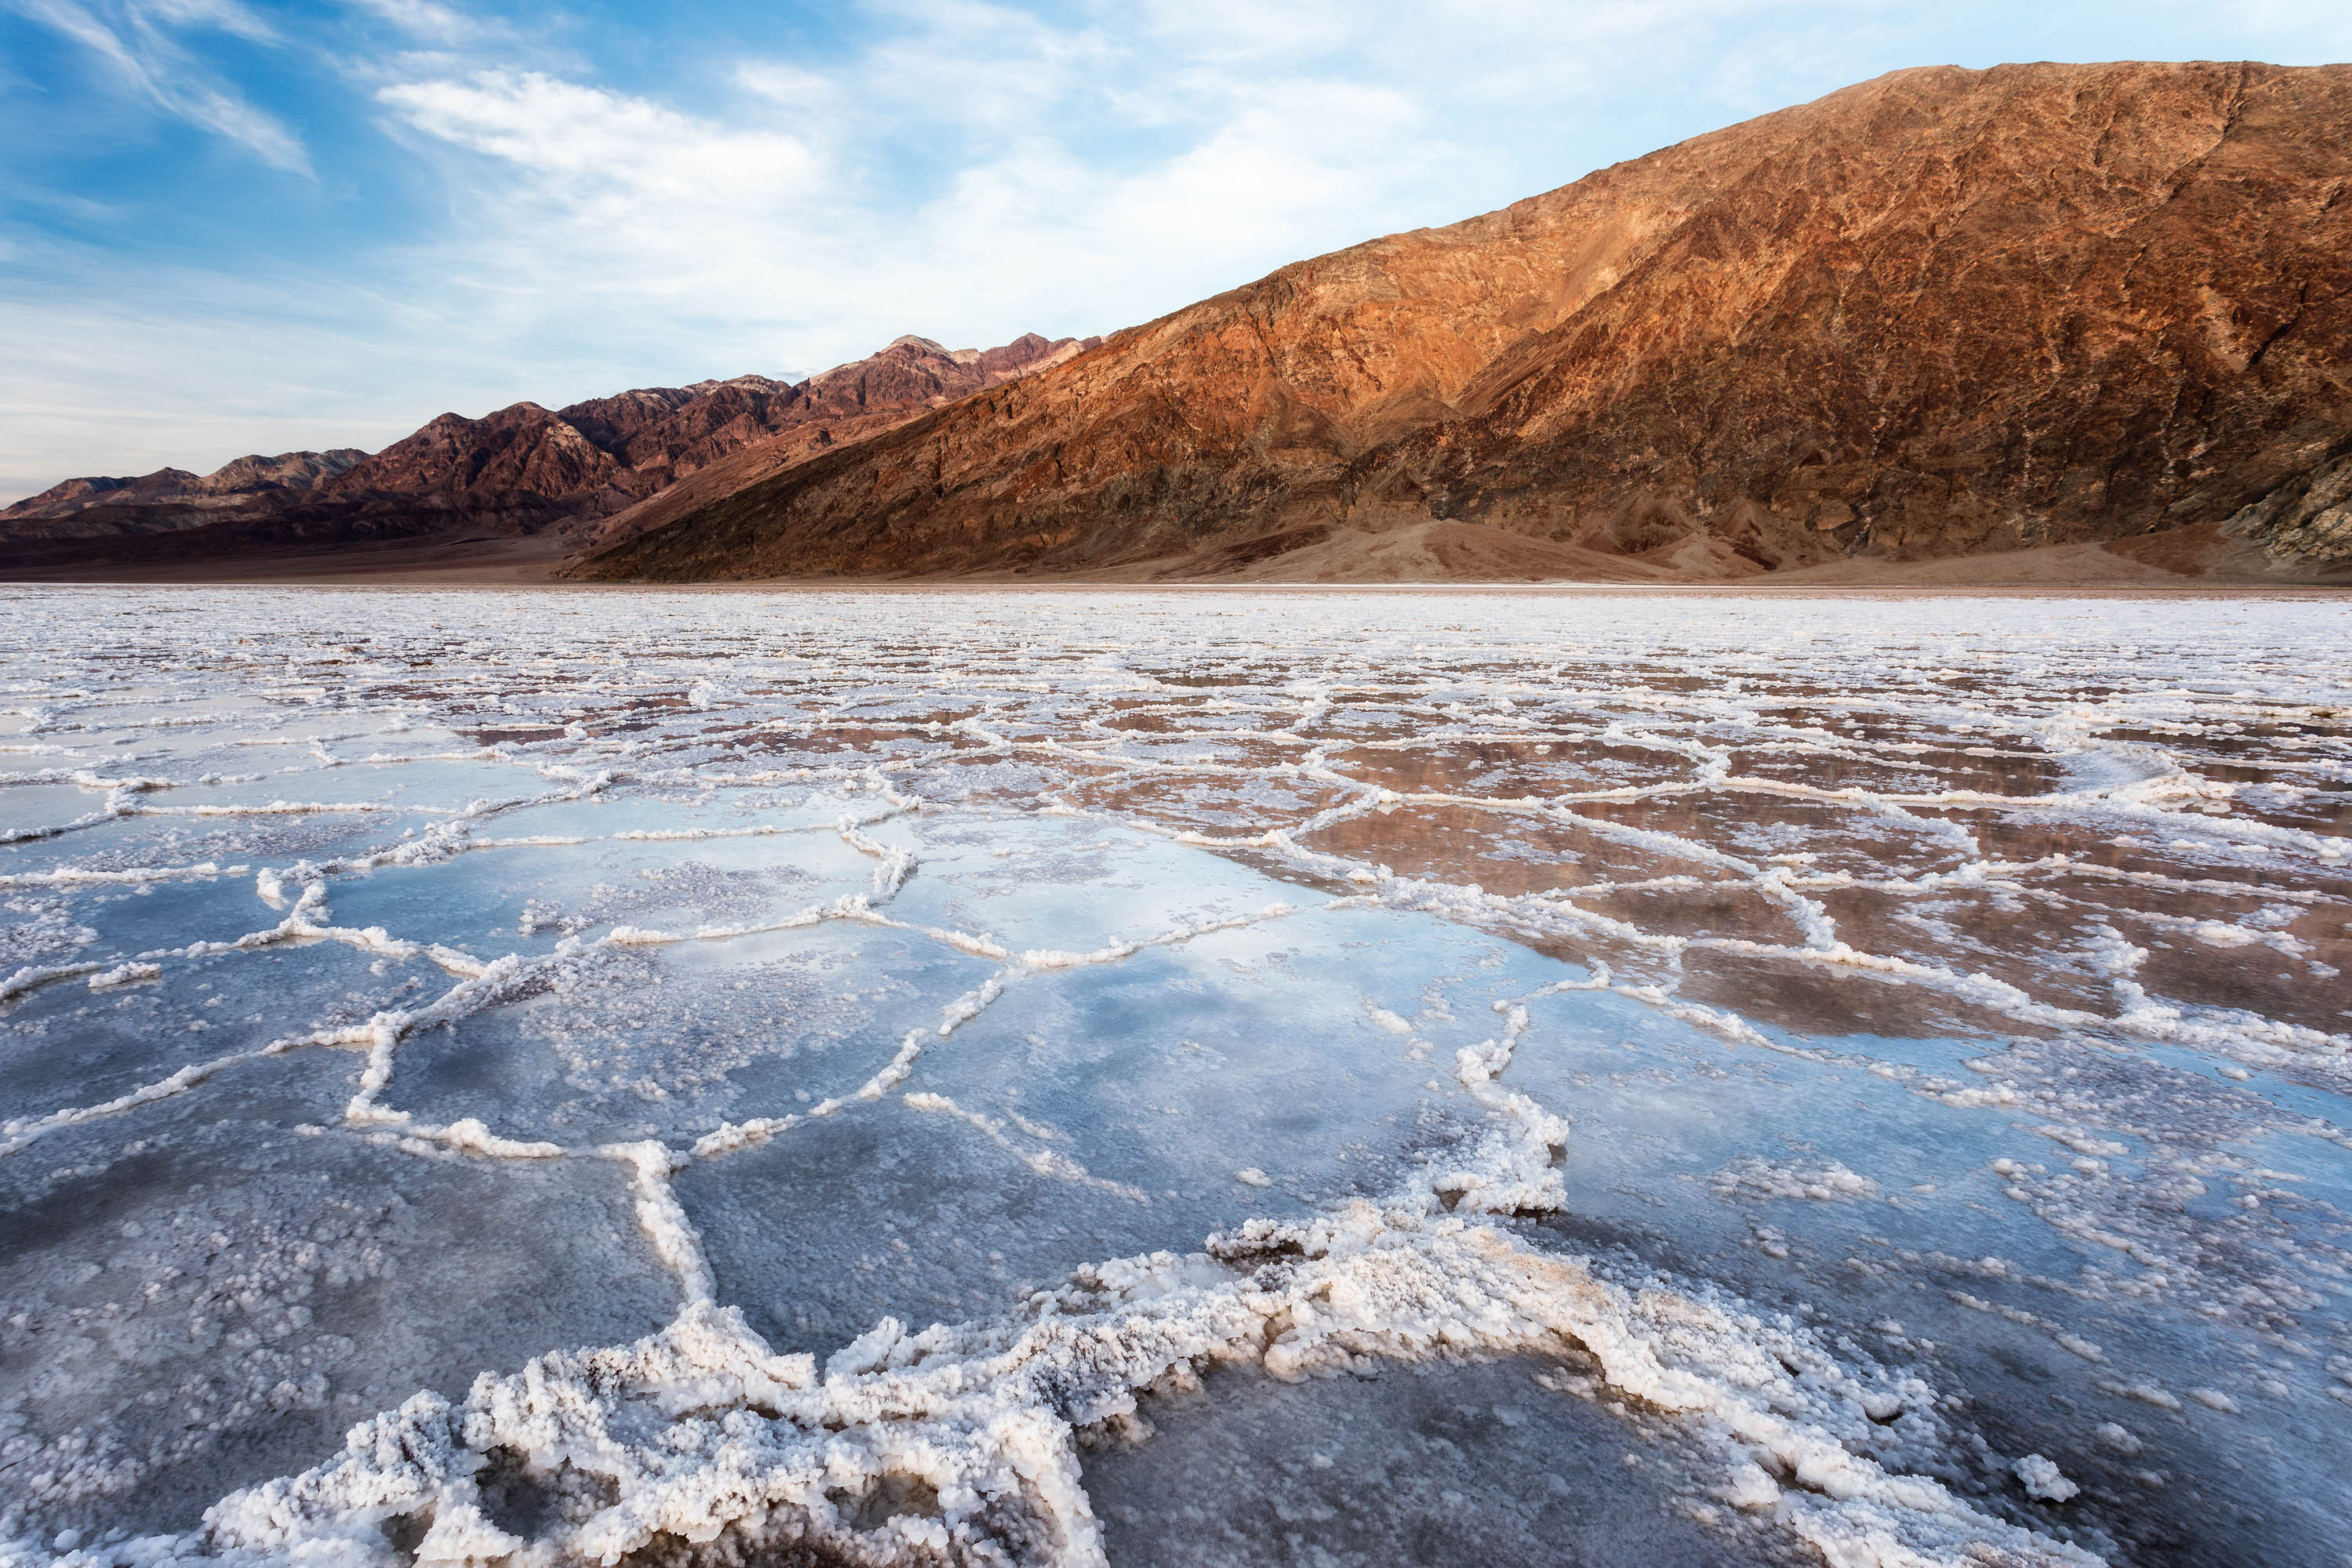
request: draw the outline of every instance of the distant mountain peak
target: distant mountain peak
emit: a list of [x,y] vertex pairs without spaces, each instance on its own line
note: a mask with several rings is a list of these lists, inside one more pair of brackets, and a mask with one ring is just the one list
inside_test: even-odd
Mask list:
[[295,451],[268,457],[254,453],[234,459],[206,475],[170,467],[138,477],[87,477],[69,479],[0,510],[0,525],[15,521],[66,517],[99,507],[160,504],[271,491],[307,491],[364,459],[368,454],[357,448],[339,448],[327,451]]
[[797,383],[752,373],[673,387],[639,387],[553,409],[526,399],[478,417],[446,411],[374,455],[351,448],[242,457],[206,476],[172,468],[137,478],[91,477],[69,479],[0,511],[0,547],[22,561],[30,550],[48,558],[122,557],[125,536],[140,536],[139,553],[233,554],[289,532],[322,542],[451,531],[526,533],[596,521],[630,509],[684,478],[741,451],[813,427],[782,461],[791,461],[1038,368],[1075,342],[1028,335],[999,349],[949,352],[927,338],[903,335],[876,355]]

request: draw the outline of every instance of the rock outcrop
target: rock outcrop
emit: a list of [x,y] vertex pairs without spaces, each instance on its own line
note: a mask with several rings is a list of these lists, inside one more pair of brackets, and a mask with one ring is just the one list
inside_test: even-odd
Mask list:
[[998,349],[950,351],[924,338],[902,337],[877,354],[795,384],[756,375],[635,390],[551,410],[525,401],[477,419],[449,413],[373,456],[355,450],[242,458],[205,477],[172,468],[136,479],[78,478],[0,511],[0,569],[96,561],[225,559],[253,552],[314,551],[345,543],[464,533],[495,538],[542,532],[577,547],[605,522],[714,464],[761,447],[756,472],[769,474],[835,444],[877,433],[968,395],[1061,363],[1082,350],[1080,341],[1028,335]]
[[2260,546],[2270,563],[2287,570],[2340,567],[2352,562],[2352,436],[2335,442],[2305,472],[2297,473],[2263,498],[2242,510],[2221,526],[2222,536],[2245,539]]
[[2352,564],[2343,529],[2341,445],[2352,431],[2352,68],[2197,63],[1907,70],[1659,152],[1461,225],[1394,236],[1297,265],[1111,339],[1066,363],[683,507],[578,563],[582,576],[663,578],[1022,572],[1137,576],[1267,575],[1295,552],[1363,558],[1389,533],[1445,524],[1448,548],[1512,559],[1608,560],[1618,576],[1715,580],[1870,558],[1899,562],[2186,531],[2262,539],[2273,565],[2317,572]]

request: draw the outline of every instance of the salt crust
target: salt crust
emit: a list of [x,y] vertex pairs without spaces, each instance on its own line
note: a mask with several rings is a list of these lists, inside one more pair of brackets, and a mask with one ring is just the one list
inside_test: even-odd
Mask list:
[[[1253,1360],[1284,1380],[1374,1369],[1379,1362],[1586,1349],[1620,1393],[1698,1420],[1730,1468],[1727,1499],[1758,1508],[1757,1474],[1784,1478],[1777,1515],[1837,1568],[1969,1562],[2074,1563],[2092,1558],[1973,1511],[1935,1482],[1888,1471],[1858,1449],[1883,1441],[1874,1423],[1909,1410],[1932,1430],[1933,1394],[1915,1379],[1860,1381],[1796,1326],[1738,1316],[1661,1289],[1632,1293],[1465,1216],[1557,1210],[1564,1200],[1555,1163],[1569,1128],[1526,1096],[1496,1085],[1529,1021],[1525,1001],[1499,1004],[1501,1033],[1457,1053],[1456,1078],[1504,1128],[1395,1198],[1298,1226],[1256,1221],[1186,1258],[1162,1253],[1097,1265],[1003,1323],[937,1326],[912,1336],[892,1318],[829,1360],[821,1380],[809,1356],[774,1356],[733,1308],[719,1308],[699,1241],[669,1186],[684,1163],[732,1152],[796,1121],[722,1129],[684,1153],[650,1141],[593,1149],[632,1169],[639,1222],[687,1302],[669,1329],[630,1346],[540,1357],[513,1378],[481,1377],[461,1409],[426,1394],[354,1428],[341,1460],[224,1499],[193,1537],[152,1537],[55,1557],[20,1543],[0,1563],[121,1568],[193,1558],[358,1567],[393,1560],[385,1524],[399,1518],[422,1527],[417,1563],[615,1561],[670,1538],[735,1557],[804,1542],[865,1562],[1101,1563],[1101,1539],[1078,1477],[1073,1429],[1133,1412],[1135,1392],[1183,1367]],[[369,1056],[345,1120],[399,1131],[402,1142],[493,1159],[561,1159],[564,1147],[501,1138],[476,1119],[433,1128],[380,1104],[401,1039],[498,1000],[525,972],[518,955],[486,963],[433,950],[460,982],[429,1006],[267,1047],[345,1046]],[[527,1541],[484,1514],[478,1475],[490,1465],[517,1466],[562,1495],[614,1498],[582,1520]],[[327,923],[324,883],[310,882],[279,926],[231,946],[306,937],[413,957],[428,949]],[[1144,948],[1248,922],[1211,921],[1091,952],[1012,952],[972,938],[958,942],[1032,970],[1117,961]],[[938,1508],[860,1529],[864,1501],[915,1484],[929,1488]],[[877,893],[896,893],[915,862],[842,820],[843,838],[877,859]],[[1003,973],[946,1006],[936,1034],[945,1037],[1003,993]],[[902,1081],[928,1031],[918,1030],[856,1098],[875,1099]],[[881,917],[859,894],[780,921]],[[999,1126],[933,1093],[908,1104],[963,1118],[1008,1144]],[[144,1101],[129,1098],[14,1131],[18,1139]],[[621,927],[604,940],[618,946],[687,940]],[[199,1082],[194,1068],[138,1093],[148,1100]],[[1075,1163],[1048,1152],[1050,1174],[1093,1182]],[[1548,991],[1607,986],[1607,974]],[[548,963],[581,950],[568,939]]]
[[[640,1224],[687,1301],[670,1327],[633,1345],[544,1356],[510,1378],[482,1377],[460,1407],[425,1394],[356,1427],[341,1459],[223,1500],[199,1532],[77,1550],[0,1549],[0,1563],[158,1564],[173,1558],[353,1564],[395,1560],[388,1521],[421,1529],[418,1563],[607,1561],[643,1548],[731,1559],[804,1541],[858,1561],[1097,1562],[1102,1552],[1074,1461],[1073,1429],[1133,1411],[1135,1392],[1200,1363],[1252,1361],[1283,1379],[1370,1371],[1381,1363],[1586,1348],[1619,1393],[1686,1417],[1724,1459],[1724,1500],[1776,1516],[1834,1565],[2092,1562],[2083,1553],[1987,1518],[1899,1465],[1904,1448],[1934,1449],[1935,1398],[1918,1381],[1841,1364],[1809,1330],[1658,1286],[1629,1291],[1480,1217],[1559,1207],[1563,1122],[1498,1082],[1527,1025],[1526,1001],[1507,1005],[1497,1037],[1458,1053],[1455,1077],[1496,1119],[1496,1133],[1387,1199],[1293,1226],[1257,1221],[1184,1258],[1163,1253],[1097,1265],[1004,1321],[908,1331],[889,1319],[817,1370],[808,1356],[774,1356],[732,1310],[716,1306],[708,1265],[668,1184],[677,1168],[772,1137],[800,1117],[724,1127],[685,1152],[647,1142],[574,1149],[504,1138],[471,1118],[432,1128],[381,1103],[401,1040],[516,994],[537,968],[597,946],[567,942],[552,960],[489,960],[331,922],[324,878],[506,847],[583,842],[569,837],[479,838],[473,826],[513,807],[589,798],[625,777],[658,783],[657,770],[537,768],[557,791],[468,803],[412,841],[371,855],[258,873],[257,892],[289,914],[272,931],[100,964],[27,965],[0,984],[0,1002],[71,978],[100,990],[159,979],[163,963],[290,941],[325,941],[438,964],[458,983],[436,1002],[194,1066],[110,1102],[0,1126],[0,1154],[53,1131],[187,1091],[229,1063],[310,1046],[362,1050],[367,1060],[345,1121],[411,1148],[497,1160],[609,1158],[630,1170]],[[1614,721],[1591,739],[1683,755],[1693,771],[1676,783],[1517,797],[1366,787],[1329,766],[1320,743],[1283,771],[1347,796],[1296,826],[1226,836],[1129,822],[1187,844],[1261,849],[1366,889],[1328,905],[1390,908],[1664,958],[1712,949],[1932,990],[2041,1028],[2109,1032],[2261,1061],[2343,1062],[2352,1038],[2238,1013],[2158,1002],[2136,978],[2149,954],[2109,926],[2088,951],[2116,1001],[2111,1015],[2045,1003],[1991,975],[1853,948],[1815,895],[1835,890],[2021,892],[2033,873],[2130,881],[2150,889],[2242,891],[2239,885],[2108,868],[2059,854],[2002,861],[1937,810],[1974,807],[2089,818],[2210,847],[2329,864],[2344,857],[2338,839],[2216,812],[2241,791],[2094,736],[2105,718],[2087,707],[2042,724],[2042,753],[2091,753],[2114,775],[2042,795],[1822,787],[1736,771],[1730,750]],[[1795,942],[1664,935],[1578,906],[1611,887],[1517,898],[1395,875],[1301,842],[1348,819],[1411,805],[1540,818],[1743,885],[1788,919]],[[1755,860],[1573,809],[1701,790],[1855,806],[1952,841],[1965,863],[1954,870],[1875,879]],[[869,787],[881,809],[833,825],[845,842],[877,860],[868,891],[761,927],[611,931],[610,947],[717,940],[836,918],[907,930],[1004,965],[854,1095],[804,1113],[818,1116],[896,1090],[920,1056],[1027,973],[1127,957],[1144,942],[1088,952],[1010,952],[989,939],[906,924],[881,912],[917,863],[866,829],[920,803],[895,789],[885,767],[679,777],[705,786],[833,779]],[[377,802],[158,803],[172,779],[64,768],[9,778],[102,792],[104,806],[70,823],[6,830],[6,842],[52,838],[116,818],[370,815]],[[1027,752],[1139,776],[1221,771],[1015,736],[975,719],[932,726],[1003,755]],[[1652,979],[1619,984],[1598,963],[1593,980],[1552,988],[1612,990],[1740,1044],[1810,1054]],[[1783,1168],[1749,1162],[1720,1180],[1762,1196],[1866,1197],[1871,1184],[1841,1166]],[[212,863],[130,870],[63,868],[7,879],[9,886],[158,882],[244,874]],[[555,1521],[527,1542],[497,1524],[494,1493],[519,1472],[556,1500]],[[2204,944],[2301,953],[2300,942],[2260,926],[2150,918]],[[1498,691],[1446,710],[1469,738],[1529,728]],[[1292,728],[1250,732],[1296,744],[1335,700],[1330,683],[1297,682]],[[2074,1486],[2038,1454],[2013,1467],[2031,1496],[2063,1501]],[[936,1094],[906,1100],[1003,1139],[993,1121]],[[1884,755],[1822,733],[1780,748],[1866,760]],[[2006,1103],[1998,1086],[1941,1093],[1948,1103]],[[735,699],[705,680],[688,704],[707,712]],[[1617,888],[1697,887],[1702,878],[1665,875]],[[2179,1410],[2163,1390],[2117,1384],[2121,1391]],[[1706,703],[1641,689],[1654,710]],[[2193,1388],[2199,1403],[2233,1410],[2227,1394]],[[621,838],[721,837],[638,829]],[[56,710],[18,709],[38,731]],[[343,764],[310,741],[322,769]]]
[[[189,1559],[346,1566],[394,1562],[388,1521],[413,1521],[418,1563],[612,1562],[647,1548],[708,1546],[728,1559],[807,1543],[863,1562],[1101,1563],[1101,1537],[1079,1481],[1073,1430],[1134,1411],[1136,1392],[1181,1369],[1251,1361],[1284,1380],[1375,1370],[1379,1363],[1586,1349],[1617,1392],[1693,1419],[1726,1461],[1727,1500],[1759,1509],[1758,1476],[1779,1477],[1775,1515],[1834,1565],[2088,1562],[2094,1559],[1974,1511],[1936,1483],[1882,1468],[1883,1421],[1907,1416],[1922,1437],[1939,1433],[1932,1393],[1915,1379],[1849,1372],[1808,1331],[1656,1289],[1630,1292],[1469,1216],[1557,1210],[1566,1122],[1498,1082],[1529,1024],[1526,1001],[1498,1004],[1499,1035],[1457,1052],[1456,1078],[1501,1125],[1476,1147],[1430,1167],[1402,1194],[1297,1226],[1257,1221],[1186,1258],[1161,1253],[1096,1265],[1003,1322],[938,1326],[913,1335],[889,1318],[817,1370],[809,1356],[774,1356],[732,1308],[720,1308],[699,1240],[669,1186],[677,1168],[746,1147],[798,1119],[721,1130],[686,1152],[649,1141],[583,1150],[631,1169],[640,1226],[679,1281],[686,1306],[667,1330],[627,1347],[543,1356],[511,1378],[481,1377],[461,1408],[426,1394],[354,1428],[341,1459],[223,1500],[198,1532],[53,1553],[27,1542],[0,1552],[0,1568],[131,1568]],[[368,1055],[346,1121],[395,1132],[400,1142],[501,1161],[565,1158],[563,1146],[503,1138],[473,1118],[434,1128],[380,1104],[403,1038],[498,1001],[526,975],[517,954],[488,963],[329,923],[324,883],[308,883],[279,926],[226,947],[304,938],[434,959],[461,979],[431,1005],[265,1047],[341,1046]],[[1279,907],[1087,952],[1022,952],[964,938],[1011,966],[943,1009],[940,1037],[978,1015],[1018,971],[1115,962],[1137,950],[1291,912]],[[484,1513],[480,1475],[516,1468],[560,1497],[611,1500],[526,1541]],[[16,1141],[193,1087],[215,1062],[110,1103],[8,1129]],[[844,822],[843,837],[883,863],[877,889],[895,892],[914,864]],[[918,1030],[856,1098],[876,1098],[901,1082],[929,1030]],[[908,1496],[917,1483],[937,1498],[936,1511],[898,1512],[872,1526],[868,1499]],[[998,1124],[936,1094],[914,1094],[909,1108],[956,1115],[1013,1148]],[[861,894],[790,919],[887,919]],[[1105,1186],[1065,1156],[1043,1152],[1049,1174]],[[607,942],[687,940],[621,929]],[[543,964],[578,954],[583,944],[568,938]],[[1546,992],[1607,986],[1607,973]]]
[[[8,1568],[159,1568],[173,1560],[352,1568],[394,1562],[388,1521],[409,1521],[416,1563],[615,1562],[631,1553],[732,1563],[804,1545],[863,1563],[1102,1564],[1102,1537],[1079,1479],[1075,1429],[1133,1414],[1139,1390],[1221,1363],[1253,1363],[1283,1381],[1377,1372],[1381,1363],[1584,1349],[1617,1394],[1684,1417],[1723,1463],[1725,1500],[1772,1514],[1837,1568],[2092,1564],[2098,1558],[1978,1513],[1937,1483],[1882,1465],[1889,1422],[1924,1449],[1941,1435],[1932,1391],[1915,1378],[1849,1369],[1805,1328],[1657,1287],[1628,1289],[1474,1215],[1559,1206],[1559,1180],[1521,1131],[1503,1132],[1391,1198],[1292,1225],[1256,1219],[1186,1257],[1161,1252],[1094,1265],[1003,1321],[908,1331],[891,1318],[828,1359],[773,1354],[734,1310],[710,1301],[688,1231],[666,1208],[667,1156],[639,1145],[647,1228],[671,1236],[694,1298],[667,1329],[627,1346],[541,1356],[510,1377],[481,1376],[459,1405],[427,1394],[352,1427],[343,1455],[308,1472],[229,1495],[191,1536],[151,1537],[50,1557],[25,1545],[0,1556]],[[568,1506],[530,1539],[510,1532],[486,1510],[483,1481],[520,1473]],[[2024,1467],[2044,1496],[2067,1484]]]

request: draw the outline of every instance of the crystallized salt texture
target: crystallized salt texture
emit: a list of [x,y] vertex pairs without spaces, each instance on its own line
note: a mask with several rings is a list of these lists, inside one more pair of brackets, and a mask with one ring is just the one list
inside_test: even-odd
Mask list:
[[2079,1494],[2080,1488],[2063,1475],[2055,1463],[2039,1454],[2031,1454],[2016,1461],[2013,1468],[2029,1493],[2035,1498],[2055,1502],[2065,1502]]
[[2352,615],[2325,601],[1914,601],[1404,595],[436,595],[12,589],[0,649],[0,1542],[15,1564],[743,1562],[1065,1563],[1286,1561],[1295,1552],[1486,1563],[1638,1551],[1659,1561],[1870,1563],[2324,1561],[2346,1549],[2352,1117],[2346,1114]]

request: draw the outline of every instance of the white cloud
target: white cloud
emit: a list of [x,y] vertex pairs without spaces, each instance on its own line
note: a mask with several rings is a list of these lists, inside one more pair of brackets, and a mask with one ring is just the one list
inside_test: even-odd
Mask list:
[[768,209],[811,193],[819,184],[816,160],[802,139],[782,132],[730,130],[639,99],[532,72],[510,75],[492,69],[461,80],[427,80],[386,87],[377,96],[417,130],[449,143],[503,161],[525,179],[528,195],[592,220],[669,226],[662,209],[683,207],[706,217],[724,204],[751,204]]
[[736,85],[757,97],[800,115],[821,115],[836,111],[845,100],[841,83],[824,74],[778,61],[747,61],[738,65],[732,77]]
[[257,108],[207,69],[170,35],[169,29],[223,31],[254,43],[278,43],[277,32],[236,0],[136,0],[106,7],[107,15],[74,0],[13,0],[16,8],[33,20],[46,25],[97,53],[128,86],[173,116],[237,143],[271,166],[309,175],[312,169],[300,140],[276,118]]
[[[737,62],[725,79],[735,96],[697,114],[543,72],[435,75],[380,89],[378,98],[460,191],[457,230],[408,261],[491,294],[474,308],[524,333],[534,318],[589,321],[622,338],[643,327],[709,342],[709,374],[747,367],[743,356],[811,365],[851,358],[907,330],[983,344],[1027,331],[1095,332],[1141,321],[1293,258],[1379,232],[1400,187],[1444,182],[1471,154],[1431,133],[1429,109],[1410,90],[1337,78],[1244,72],[1082,28],[1059,29],[1003,7],[941,0],[891,8],[900,30],[850,61],[822,71],[783,59]],[[958,150],[935,188],[893,186],[877,167],[909,144]],[[654,300],[686,318],[645,319]]]

